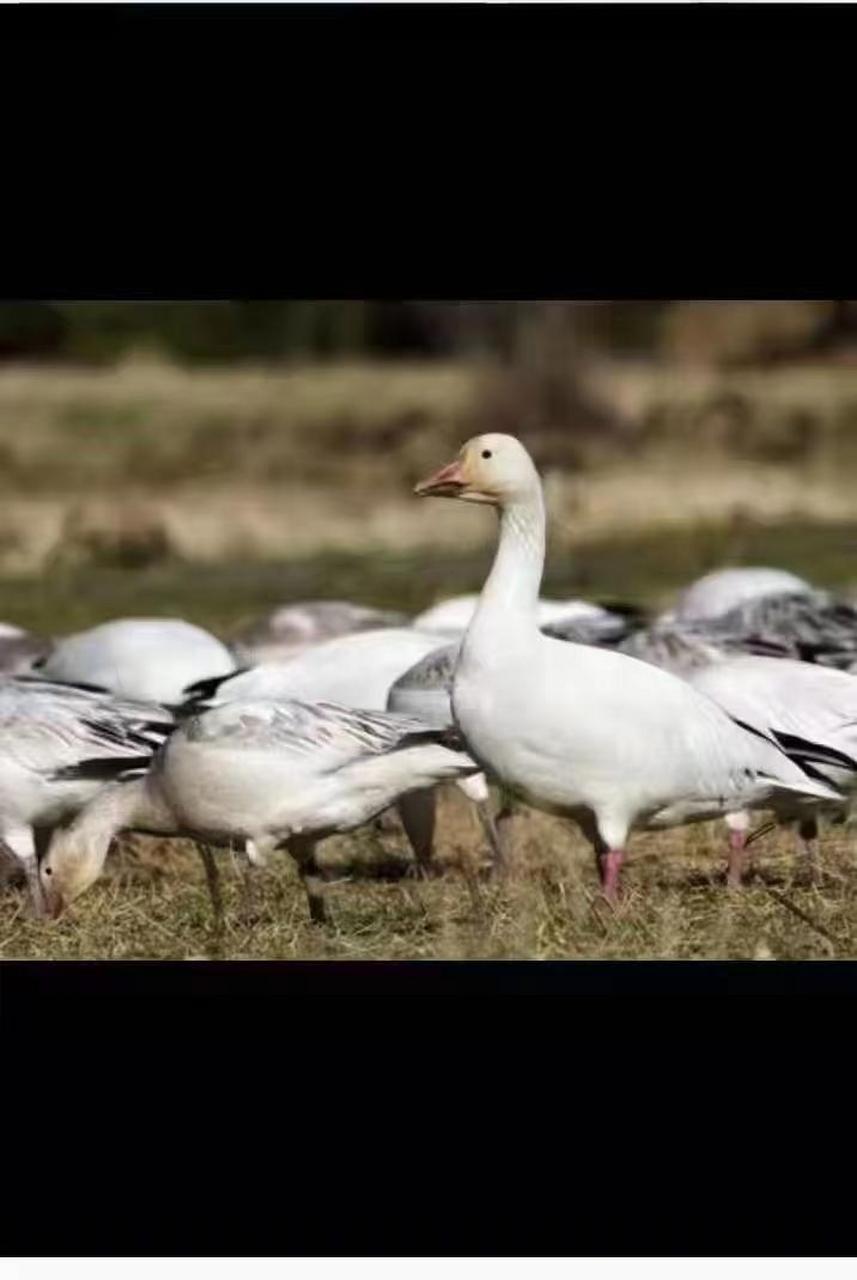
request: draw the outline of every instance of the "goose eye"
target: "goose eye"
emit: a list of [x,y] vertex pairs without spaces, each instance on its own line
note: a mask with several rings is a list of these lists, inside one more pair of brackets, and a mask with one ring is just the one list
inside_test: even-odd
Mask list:
[[492,451],[487,449],[482,451],[482,455],[481,455],[483,459],[490,459],[492,455]]
[[48,866],[44,868],[44,873],[47,877],[48,876],[52,875],[52,867]]

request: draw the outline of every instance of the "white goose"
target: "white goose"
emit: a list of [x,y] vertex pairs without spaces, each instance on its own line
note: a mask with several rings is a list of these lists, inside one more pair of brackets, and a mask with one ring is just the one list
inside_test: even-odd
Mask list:
[[220,913],[215,866],[208,845],[228,845],[241,840],[254,863],[262,865],[272,850],[286,846],[297,861],[306,886],[312,920],[323,921],[326,915],[314,858],[314,843],[333,833],[350,831],[379,814],[405,792],[475,772],[477,765],[451,739],[450,730],[437,731],[410,717],[361,712],[331,704],[281,703],[247,700],[207,710],[182,722],[142,778],[116,785],[99,796],[69,827],[55,833],[41,867],[41,880],[51,913],[56,914],[94,882],[102,869],[112,837],[122,829],[191,836],[200,842],[216,912]]
[[59,639],[47,658],[35,664],[40,673],[51,680],[94,685],[124,697],[173,705],[181,702],[186,686],[196,680],[223,676],[237,669],[235,660],[227,648],[209,632],[182,620],[167,618],[123,618]]
[[109,696],[45,682],[8,678],[0,681],[0,842],[26,877],[34,911],[41,915],[43,906],[37,869],[37,850],[48,830],[74,814],[112,780],[132,769],[147,768],[153,751],[173,729],[173,717],[162,707],[123,701]]
[[280,699],[299,698],[308,701],[332,701],[366,709],[384,710],[390,685],[410,666],[438,646],[437,636],[406,628],[390,628],[348,635],[325,641],[281,663],[265,663],[225,677],[195,682],[186,692],[193,705],[250,698]]
[[774,743],[737,725],[718,705],[676,676],[620,653],[552,639],[538,631],[537,603],[545,552],[545,516],[540,478],[525,448],[515,437],[491,433],[468,441],[455,461],[418,486],[415,492],[493,505],[500,513],[500,536],[494,563],[462,646],[453,682],[452,711],[474,758],[501,783],[536,806],[577,820],[599,857],[605,896],[615,899],[627,837],[633,828],[656,829],[714,817],[739,809],[774,808],[795,795],[829,801],[837,795],[827,787],[811,781]]
[[674,607],[665,618],[692,621],[715,618],[751,600],[774,595],[813,593],[814,589],[808,582],[787,571],[771,567],[736,567],[715,570],[694,581],[679,594]]
[[[599,605],[580,599],[559,600],[539,598],[537,615],[541,627],[550,624],[577,623],[607,624],[607,629],[612,633],[618,623],[622,623],[622,634],[628,628],[622,615]],[[413,619],[413,625],[417,630],[445,633],[463,632],[470,624],[477,608],[479,599],[478,594],[466,594],[442,600]]]
[[406,615],[344,601],[324,600],[298,602],[280,607],[267,617],[247,628],[234,638],[232,646],[241,665],[283,661],[318,643],[343,635],[406,625],[408,621]]
[[[808,774],[837,791],[841,797],[838,810],[846,810],[857,792],[857,676],[837,670],[787,659],[745,656],[700,669],[687,677],[690,683],[718,703],[731,716],[771,738]],[[750,824],[749,813],[739,811],[726,816],[730,831],[729,881],[734,885],[740,884],[745,860],[746,834]],[[805,807],[796,796],[792,811],[786,806],[782,816],[797,819],[803,851],[813,875],[815,870],[816,806]]]

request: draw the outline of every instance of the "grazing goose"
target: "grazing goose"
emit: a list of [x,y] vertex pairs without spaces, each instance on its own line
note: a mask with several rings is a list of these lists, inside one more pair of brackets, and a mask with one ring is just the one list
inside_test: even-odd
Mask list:
[[327,918],[314,859],[315,842],[331,834],[351,831],[375,817],[405,792],[476,772],[476,764],[454,741],[449,730],[436,730],[411,717],[357,711],[329,703],[279,702],[244,700],[205,711],[182,722],[143,777],[106,790],[69,827],[55,833],[41,868],[41,879],[51,913],[57,914],[91,884],[101,871],[113,835],[124,829],[192,837],[201,843],[217,913],[219,900],[209,845],[226,846],[243,840],[249,857],[260,866],[272,850],[286,846],[297,861],[307,890],[312,920]]
[[46,638],[24,630],[12,624],[0,622],[0,673],[10,675],[25,673],[31,670],[34,662],[48,654],[52,646],[52,642]]
[[55,681],[90,684],[128,698],[174,705],[181,702],[185,688],[195,680],[224,676],[236,670],[235,660],[226,647],[210,633],[183,620],[167,618],[122,618],[58,640],[52,652],[35,666],[43,675]]
[[[857,791],[857,677],[845,672],[786,659],[745,656],[701,669],[688,676],[689,682],[720,705],[731,716],[775,741],[806,773],[837,791],[842,799],[835,809],[845,810]],[[726,817],[730,828],[729,880],[732,885],[741,884],[749,815],[740,811]],[[782,816],[797,819],[804,854],[813,874],[817,831],[816,806],[805,807],[796,796],[791,813],[786,806]]]
[[173,729],[173,717],[163,707],[128,702],[103,694],[46,682],[6,678],[0,681],[0,842],[26,876],[34,911],[41,915],[43,906],[37,871],[37,847],[45,831],[74,814],[109,782],[127,771],[147,767],[153,751]]
[[437,635],[419,633],[408,627],[364,632],[325,641],[284,662],[261,664],[225,677],[195,682],[186,691],[190,706],[246,698],[284,699],[298,698],[308,701],[333,701],[365,709],[384,710],[390,686],[407,668],[437,647]]
[[749,601],[769,596],[792,594],[813,593],[812,585],[786,570],[767,567],[740,567],[716,570],[704,575],[682,591],[668,617],[682,621],[696,621],[715,618]]
[[495,559],[461,649],[453,680],[453,715],[475,760],[494,778],[537,807],[576,819],[596,850],[606,898],[615,900],[627,837],[633,828],[658,829],[719,816],[739,809],[774,808],[796,795],[827,801],[838,798],[828,787],[812,780],[770,740],[738,724],[706,696],[672,674],[612,650],[558,641],[539,632],[537,606],[545,552],[545,517],[541,481],[526,448],[513,436],[489,433],[469,441],[453,462],[416,487],[416,493],[493,505],[499,512],[499,539]]
[[243,665],[282,661],[320,642],[343,635],[391,627],[407,626],[408,616],[397,612],[386,611],[344,601],[307,601],[284,606],[236,636],[232,646],[239,662]]

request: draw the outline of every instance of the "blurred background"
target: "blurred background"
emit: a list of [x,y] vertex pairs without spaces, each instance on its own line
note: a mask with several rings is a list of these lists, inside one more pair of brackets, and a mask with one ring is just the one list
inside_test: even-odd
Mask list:
[[369,302],[325,301],[6,303],[0,309],[0,619],[54,634],[119,614],[176,614],[226,633],[290,598],[345,598],[417,611],[441,596],[480,587],[493,548],[494,524],[479,508],[415,500],[412,484],[452,456],[464,439],[483,430],[513,431],[530,447],[545,478],[552,534],[545,592],[661,604],[676,587],[716,564],[769,563],[793,569],[825,587],[857,583],[857,303],[850,301],[698,302]]

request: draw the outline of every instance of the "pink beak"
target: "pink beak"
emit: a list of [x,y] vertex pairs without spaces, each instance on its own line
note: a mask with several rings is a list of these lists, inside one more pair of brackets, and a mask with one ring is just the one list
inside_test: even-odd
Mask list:
[[461,469],[462,463],[458,460],[443,467],[425,480],[416,485],[414,492],[417,496],[438,496],[457,497],[466,485]]

